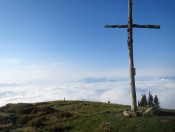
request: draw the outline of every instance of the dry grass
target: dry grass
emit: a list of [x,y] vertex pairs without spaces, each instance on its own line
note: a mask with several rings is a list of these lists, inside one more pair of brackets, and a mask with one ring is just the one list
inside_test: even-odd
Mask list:
[[2,124],[0,125],[0,129],[12,128],[13,124],[12,126],[12,123],[8,123],[10,124]]

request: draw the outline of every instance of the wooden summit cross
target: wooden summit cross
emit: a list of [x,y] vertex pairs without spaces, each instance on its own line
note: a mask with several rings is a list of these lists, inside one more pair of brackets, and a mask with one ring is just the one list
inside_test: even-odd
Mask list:
[[160,27],[160,25],[145,25],[133,24],[132,15],[132,0],[128,0],[128,25],[105,25],[105,28],[128,28],[128,43],[129,57],[130,73],[130,77],[131,93],[131,110],[135,112],[136,114],[137,110],[137,102],[136,98],[135,81],[135,71],[133,57],[133,46],[132,29],[135,28],[148,28],[159,29]]

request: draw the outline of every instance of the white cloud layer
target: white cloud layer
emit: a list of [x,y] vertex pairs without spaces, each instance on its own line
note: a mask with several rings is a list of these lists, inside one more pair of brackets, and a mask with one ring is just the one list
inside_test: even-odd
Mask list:
[[[8,61],[0,61],[2,67],[4,67],[0,69],[0,107],[8,103],[32,102],[36,102],[56,100],[63,100],[65,96],[66,100],[81,100],[98,101],[107,102],[109,99],[112,103],[125,104],[130,105],[130,88],[128,78],[128,69],[105,71],[90,71],[80,70],[74,67],[64,63],[47,63],[35,65],[28,65],[22,63],[16,59],[8,59]],[[168,108],[175,108],[174,96],[175,92],[175,74],[172,69],[165,70],[159,69],[143,69],[137,71],[136,81],[137,97],[139,100],[143,93],[149,94],[147,92],[151,91],[153,95],[158,95],[160,101],[161,107]]]
[[[109,99],[112,103],[125,104],[129,105],[130,103],[130,91],[129,82],[127,81],[120,81],[118,82],[107,82],[89,83],[75,82],[71,82],[64,84],[41,85],[21,86],[0,87],[0,106],[4,105],[8,103],[30,102],[50,101],[53,100],[63,100],[65,96],[66,100],[81,100],[98,101],[107,102]],[[175,80],[156,80],[152,81],[137,81],[137,96],[139,100],[141,96],[141,94],[146,93],[148,94],[149,91],[151,91],[153,96],[157,94],[160,100],[161,107],[168,108],[175,108],[174,96],[175,90],[174,85],[175,87]]]

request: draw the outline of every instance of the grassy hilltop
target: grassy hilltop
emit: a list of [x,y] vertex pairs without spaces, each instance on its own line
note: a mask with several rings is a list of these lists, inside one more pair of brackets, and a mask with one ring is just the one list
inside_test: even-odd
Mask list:
[[[102,103],[98,102],[76,101],[55,101],[51,102],[47,102],[31,104],[23,104],[25,103],[17,104],[8,104],[5,106],[0,108],[0,132],[6,132],[10,131],[15,132],[40,132],[44,131],[49,132],[59,132],[63,131],[80,132],[108,132],[109,130],[113,132],[123,131],[144,132],[156,131],[160,132],[175,131],[175,115],[150,116],[128,117],[124,117],[122,114],[124,110],[130,109],[130,107],[128,106],[114,104]],[[143,107],[138,109],[144,110],[148,108]]]

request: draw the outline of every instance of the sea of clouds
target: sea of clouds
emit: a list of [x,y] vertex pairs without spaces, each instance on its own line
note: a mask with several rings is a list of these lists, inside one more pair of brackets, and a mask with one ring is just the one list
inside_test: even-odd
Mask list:
[[[59,100],[63,100],[64,98],[67,100],[78,100],[93,101],[108,102],[108,100],[112,103],[130,105],[131,96],[130,93],[130,84],[127,69],[120,69],[109,71],[93,71],[77,70],[71,68],[67,64],[61,63],[57,63],[37,65],[25,65],[17,64],[20,62],[12,60],[13,65],[9,65],[9,62],[7,67],[4,66],[4,70],[0,70],[1,73],[0,78],[0,106],[4,106],[8,103],[28,103],[48,101]],[[137,100],[141,98],[142,94],[148,94],[149,91],[151,91],[152,95],[158,95],[160,102],[161,107],[166,108],[175,109],[175,95],[175,78],[173,75],[172,70],[167,71],[160,69],[143,69],[137,71],[136,82]]]
[[[8,103],[26,103],[37,102],[57,100],[63,100],[64,98],[67,100],[79,100],[94,101],[107,102],[109,99],[111,103],[124,104],[129,105],[130,103],[130,90],[129,81],[125,80],[120,81],[116,80],[108,81],[103,78],[101,82],[100,83],[100,79],[95,78],[94,81],[91,77],[92,82],[88,81],[88,82],[85,81],[69,82],[61,84],[53,84],[31,85],[26,85],[9,84],[9,86],[4,84],[0,84],[0,105],[2,106]],[[160,101],[161,107],[166,108],[175,108],[174,96],[175,90],[174,85],[175,87],[175,80],[167,79],[156,79],[154,80],[137,80],[136,83],[137,96],[139,100],[141,96],[141,95],[145,93],[148,95],[148,92],[151,91],[152,95],[158,95]],[[96,83],[95,80],[99,80]]]

